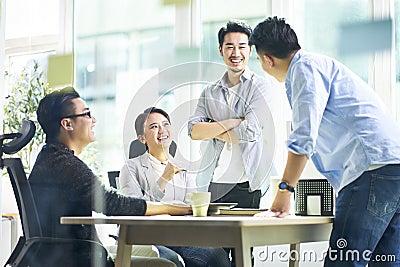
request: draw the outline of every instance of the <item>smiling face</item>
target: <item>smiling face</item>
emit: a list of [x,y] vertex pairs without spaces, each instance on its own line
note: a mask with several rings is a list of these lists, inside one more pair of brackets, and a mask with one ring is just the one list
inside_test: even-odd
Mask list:
[[[90,143],[96,140],[95,134],[94,132],[94,128],[96,121],[95,117],[91,115],[92,116],[86,115],[81,116],[77,116],[69,119],[71,121],[74,131],[72,132],[74,140],[74,142],[79,143],[81,147],[84,147]],[[75,109],[72,115],[83,114],[89,111],[86,102],[80,98],[76,98],[72,100],[75,107]]]
[[230,71],[237,72],[243,72],[248,63],[249,58],[251,54],[251,49],[248,43],[249,40],[247,34],[239,32],[229,32],[224,36],[224,40],[222,46],[223,47],[219,46],[220,54],[223,58],[225,63]]
[[171,127],[170,123],[167,118],[163,115],[159,113],[153,112],[155,113],[150,113],[146,120],[144,124],[144,132],[140,139],[143,142],[148,146],[149,153],[152,154],[152,151],[158,150],[159,151],[160,149],[168,151],[170,145],[172,141],[171,131]]

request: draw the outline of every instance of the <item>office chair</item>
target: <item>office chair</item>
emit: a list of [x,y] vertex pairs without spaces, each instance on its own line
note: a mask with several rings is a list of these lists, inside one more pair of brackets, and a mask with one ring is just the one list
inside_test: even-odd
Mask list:
[[[23,233],[5,265],[6,266],[24,267],[28,266],[32,267],[69,266],[76,266],[76,259],[67,252],[77,247],[91,247],[92,256],[98,260],[105,263],[102,259],[108,255],[107,251],[100,243],[88,240],[83,240],[46,237],[43,236],[37,211],[32,192],[29,184],[20,158],[3,158],[3,153],[8,154],[13,154],[17,152],[30,142],[35,133],[35,124],[29,120],[24,120],[18,133],[6,134],[0,135],[0,168],[6,168],[9,175],[20,215]],[[7,143],[3,142],[8,139],[12,139]],[[89,262],[87,266],[91,266]]]
[[[146,146],[137,139],[135,139],[130,143],[129,154],[129,159],[137,157],[145,153],[147,149],[146,150]],[[109,171],[108,173],[107,171],[109,182],[111,187],[117,188],[117,180],[119,176],[119,171]],[[169,154],[174,157],[176,153],[177,147],[176,142],[172,140],[172,142],[169,148]]]
[[114,188],[118,189],[117,182],[117,180],[119,176],[120,171],[109,171],[107,172],[110,186]]

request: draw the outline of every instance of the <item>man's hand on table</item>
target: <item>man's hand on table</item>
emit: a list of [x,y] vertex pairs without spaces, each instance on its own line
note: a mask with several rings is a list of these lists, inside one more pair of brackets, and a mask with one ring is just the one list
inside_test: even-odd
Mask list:
[[292,196],[292,193],[288,191],[278,191],[276,195],[275,199],[271,207],[268,211],[258,213],[253,216],[258,217],[276,217],[281,218],[285,217],[289,215],[290,207],[290,200]]

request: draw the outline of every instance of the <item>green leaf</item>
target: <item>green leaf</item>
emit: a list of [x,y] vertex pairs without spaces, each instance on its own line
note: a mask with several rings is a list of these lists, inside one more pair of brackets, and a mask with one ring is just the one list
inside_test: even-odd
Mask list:
[[18,153],[27,172],[29,171],[30,163],[30,156],[33,151],[37,152],[45,139],[43,130],[39,125],[36,118],[36,112],[39,102],[44,96],[52,91],[44,77],[44,73],[40,68],[38,62],[34,60],[34,65],[31,70],[24,68],[21,71],[18,75],[12,75],[5,71],[5,77],[11,84],[10,92],[4,103],[4,112],[3,129],[4,133],[9,133],[18,131],[24,118],[33,120],[36,125],[36,134],[28,146],[27,146]]

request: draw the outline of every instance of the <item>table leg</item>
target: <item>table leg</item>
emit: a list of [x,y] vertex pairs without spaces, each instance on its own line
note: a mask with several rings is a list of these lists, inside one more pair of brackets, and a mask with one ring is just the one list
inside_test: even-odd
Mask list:
[[[300,243],[295,243],[297,244],[290,244],[290,252],[289,252],[291,256],[289,259],[289,267],[299,267],[299,258],[301,257],[300,254]],[[292,251],[296,251],[296,253],[294,254],[292,254]]]
[[251,247],[247,245],[242,243],[240,246],[235,247],[235,256],[236,266],[250,267],[252,266],[251,255]]
[[118,244],[117,249],[117,253],[115,262],[115,266],[118,267],[128,267],[130,266],[131,258],[132,245],[127,244],[126,239],[128,226],[120,225],[119,232]]

